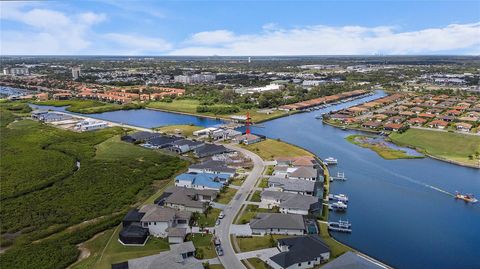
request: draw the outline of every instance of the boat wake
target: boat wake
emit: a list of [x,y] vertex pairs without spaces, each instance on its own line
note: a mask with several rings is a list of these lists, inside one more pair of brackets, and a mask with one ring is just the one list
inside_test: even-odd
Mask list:
[[[455,194],[431,185],[414,179],[404,175],[388,170],[381,166],[375,163],[369,162],[371,164],[391,175],[398,177],[415,184],[434,190],[449,196],[454,197],[455,197]],[[360,160],[365,162],[364,160],[360,159]]]

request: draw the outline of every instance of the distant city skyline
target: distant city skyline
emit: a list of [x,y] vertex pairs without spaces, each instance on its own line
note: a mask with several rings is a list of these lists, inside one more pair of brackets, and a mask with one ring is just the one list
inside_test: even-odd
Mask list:
[[240,56],[337,55],[480,55],[480,1],[397,1],[391,0],[377,1],[268,1],[123,1],[104,0],[100,1],[44,1],[0,2],[1,51],[1,55],[96,55],[213,56]]

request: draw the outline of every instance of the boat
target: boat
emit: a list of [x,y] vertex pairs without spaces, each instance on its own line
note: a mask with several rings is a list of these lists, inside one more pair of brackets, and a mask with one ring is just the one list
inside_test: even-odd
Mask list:
[[317,115],[316,114],[315,119],[322,119],[323,117],[323,115]]
[[458,192],[456,192],[455,197],[455,199],[459,199],[465,201],[465,202],[474,203],[478,202],[478,199],[475,198],[473,194],[462,194]]
[[329,194],[329,199],[339,201],[343,203],[348,203],[349,199],[347,195],[343,194]]
[[332,157],[329,157],[324,160],[325,163],[330,165],[331,164],[337,164],[338,162],[338,160]]
[[345,210],[349,207],[347,205],[340,201],[330,204],[329,208],[330,210],[341,211],[347,211]]
[[340,220],[337,222],[328,222],[328,229],[331,230],[336,231],[349,233],[352,232],[351,225],[348,221],[344,221]]

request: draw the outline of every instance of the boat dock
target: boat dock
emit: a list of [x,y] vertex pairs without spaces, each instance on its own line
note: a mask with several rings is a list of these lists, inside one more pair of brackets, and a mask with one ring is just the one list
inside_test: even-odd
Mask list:
[[337,180],[341,181],[345,181],[348,179],[345,176],[344,172],[337,172],[337,175],[335,176],[330,176],[330,181]]

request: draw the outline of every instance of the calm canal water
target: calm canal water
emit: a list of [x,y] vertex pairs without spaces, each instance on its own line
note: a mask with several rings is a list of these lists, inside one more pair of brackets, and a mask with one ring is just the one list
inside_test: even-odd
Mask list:
[[82,115],[88,117],[120,123],[141,127],[150,128],[168,125],[191,124],[207,127],[224,124],[224,121],[211,118],[207,118],[159,111],[143,109],[116,111],[93,114],[82,114],[66,111],[66,107],[42,106],[30,104],[31,107],[35,109],[50,110],[66,112],[68,113]]
[[[324,158],[332,156],[339,160],[339,165],[330,167],[332,175],[344,171],[348,180],[344,182],[333,182],[331,189],[331,193],[346,193],[350,198],[348,211],[342,214],[332,213],[330,218],[348,220],[352,223],[353,232],[349,234],[333,234],[336,239],[392,266],[403,269],[480,269],[480,204],[473,205],[454,200],[450,193],[457,191],[480,195],[480,170],[453,165],[428,158],[412,160],[384,160],[372,151],[349,143],[344,138],[359,131],[344,131],[324,124],[314,116],[326,112],[384,96],[383,92],[378,91],[376,95],[324,109],[273,120],[262,124],[263,128],[253,128],[253,132],[265,135],[271,138],[278,138],[305,148]],[[149,128],[163,125],[192,123],[203,126],[214,126],[222,121],[149,110],[130,110],[87,115],[86,116]],[[50,107],[54,110],[63,110],[63,108]]]
[[314,116],[320,113],[338,109],[351,104],[343,104],[327,109],[294,115],[265,123],[263,128],[255,128],[253,132],[279,139],[304,147],[322,158],[332,156],[338,159],[339,165],[330,167],[330,171],[334,176],[338,172],[345,172],[346,182],[332,182],[331,193],[346,193],[350,199],[347,213],[331,213],[331,219],[349,220],[352,224],[353,233],[349,234],[334,233],[336,239],[388,264],[397,268],[430,269],[467,269],[480,268],[480,204],[467,204],[456,200],[449,194],[456,191],[472,193],[480,195],[480,170],[463,167],[427,158],[407,160],[384,160],[372,151],[352,144],[343,139],[348,135],[360,133],[356,131],[345,131],[324,124]]

